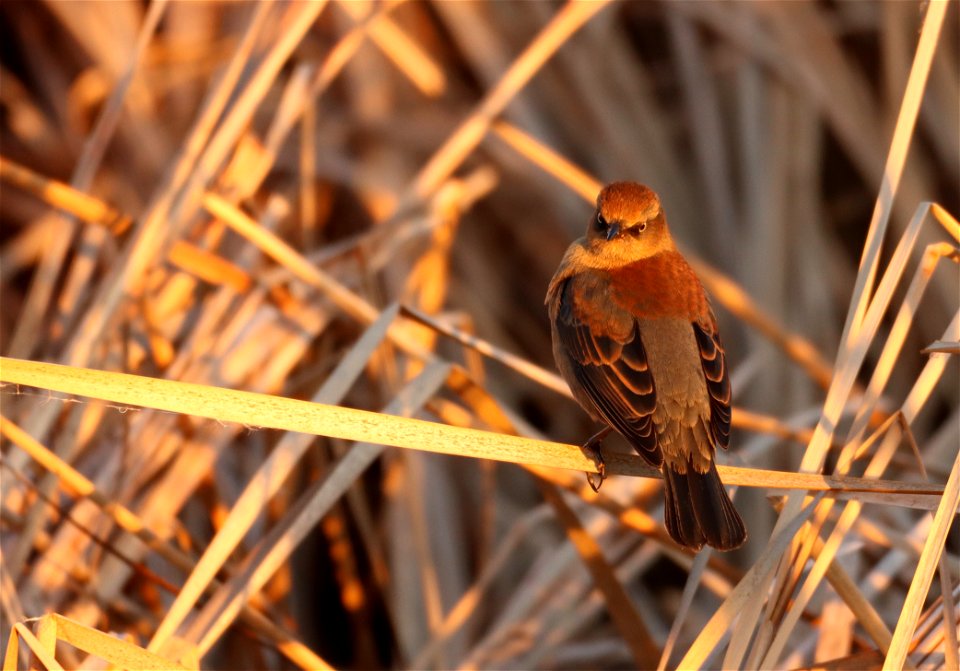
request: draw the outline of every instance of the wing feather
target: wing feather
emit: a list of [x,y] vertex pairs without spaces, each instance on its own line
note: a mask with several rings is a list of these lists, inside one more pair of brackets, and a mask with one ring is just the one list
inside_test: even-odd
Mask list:
[[693,326],[700,353],[700,358],[710,399],[711,417],[711,431],[715,444],[726,449],[729,443],[731,420],[731,390],[725,358],[725,353],[715,325],[694,322]]
[[653,419],[656,402],[655,385],[641,337],[639,326],[635,320],[627,339],[623,341],[592,331],[589,325],[577,315],[568,284],[562,291],[556,322],[557,335],[571,361],[577,382],[591,402],[596,414],[625,437],[652,465],[659,466],[663,459],[657,440]]

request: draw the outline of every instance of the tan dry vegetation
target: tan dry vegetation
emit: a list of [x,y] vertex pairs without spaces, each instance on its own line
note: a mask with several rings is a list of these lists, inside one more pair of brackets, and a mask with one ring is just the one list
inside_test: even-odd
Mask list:
[[[459,2],[48,2],[0,4],[0,247],[2,454],[0,609],[6,668],[226,668],[958,668],[960,443],[958,400],[960,143],[957,3]],[[665,536],[657,475],[615,441],[608,444],[610,480],[594,495],[580,472],[594,467],[576,447],[593,429],[553,371],[542,294],[565,246],[583,229],[599,184],[617,179],[644,181],[660,192],[676,233],[713,294],[732,365],[736,435],[722,471],[750,528],[750,542],[736,554],[682,552]]]

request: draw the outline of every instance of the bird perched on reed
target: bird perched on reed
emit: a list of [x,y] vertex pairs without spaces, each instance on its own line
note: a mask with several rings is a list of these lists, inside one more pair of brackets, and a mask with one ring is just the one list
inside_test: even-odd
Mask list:
[[[726,448],[729,442],[731,389],[716,320],[702,285],[673,242],[658,195],[645,185],[618,181],[601,190],[585,236],[570,245],[550,283],[546,299],[552,324],[553,348],[558,368],[583,409],[607,426],[584,446],[593,449],[612,428],[624,436],[645,460],[662,471],[665,488],[665,526],[670,536],[681,545],[698,550],[705,544],[724,551],[742,546],[747,536],[744,524],[723,487],[714,462],[716,446]],[[599,463],[602,483],[603,463],[598,450]]]

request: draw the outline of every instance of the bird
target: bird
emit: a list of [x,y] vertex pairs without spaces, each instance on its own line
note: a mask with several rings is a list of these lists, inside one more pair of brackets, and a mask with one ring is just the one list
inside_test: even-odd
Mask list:
[[605,473],[599,444],[612,429],[622,435],[644,460],[661,471],[665,487],[664,524],[672,540],[696,552],[706,545],[727,552],[744,544],[748,533],[718,474],[714,458],[717,447],[728,448],[731,422],[731,390],[725,354],[712,306],[702,284],[673,241],[659,196],[648,186],[627,181],[610,183],[601,190],[584,236],[570,244],[548,286],[546,301],[551,324],[553,350],[558,369],[581,407],[605,427],[583,446],[596,456],[601,484]]

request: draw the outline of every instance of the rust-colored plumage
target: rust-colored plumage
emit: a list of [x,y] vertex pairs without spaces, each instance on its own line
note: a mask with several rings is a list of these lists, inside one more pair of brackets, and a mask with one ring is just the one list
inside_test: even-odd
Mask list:
[[555,359],[576,399],[592,417],[622,434],[647,461],[663,471],[665,486],[665,525],[671,537],[680,544],[697,550],[706,544],[722,550],[736,549],[746,540],[746,528],[724,489],[713,460],[717,446],[727,448],[730,432],[730,389],[725,359],[715,319],[702,285],[673,242],[657,194],[637,183],[619,182],[605,187],[597,198],[597,208],[584,237],[572,243],[548,287],[547,302],[551,318]]

